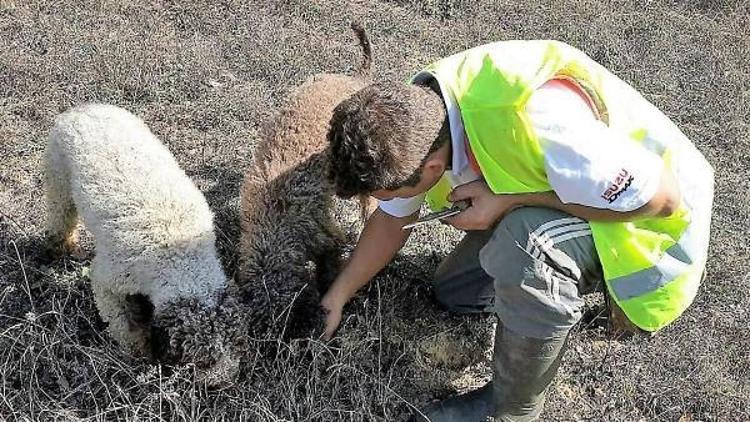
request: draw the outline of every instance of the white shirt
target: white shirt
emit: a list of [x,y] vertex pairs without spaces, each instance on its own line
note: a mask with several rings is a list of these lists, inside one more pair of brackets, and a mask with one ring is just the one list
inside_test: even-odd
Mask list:
[[[550,81],[535,91],[530,98],[526,106],[530,122],[544,151],[546,173],[549,183],[563,203],[572,203],[597,208],[624,212],[639,208],[652,199],[659,186],[662,169],[661,157],[635,143],[624,134],[612,130],[596,118],[586,101],[566,84]],[[479,179],[479,175],[470,166],[465,147],[465,133],[456,101],[451,95],[444,95],[451,133],[452,159],[452,168],[444,173],[453,187]],[[398,198],[379,202],[379,207],[390,216],[402,217],[413,214],[419,210],[426,194],[408,198]],[[417,81],[429,79],[431,75],[421,74],[416,76]],[[450,92],[441,85],[441,92],[446,93]]]

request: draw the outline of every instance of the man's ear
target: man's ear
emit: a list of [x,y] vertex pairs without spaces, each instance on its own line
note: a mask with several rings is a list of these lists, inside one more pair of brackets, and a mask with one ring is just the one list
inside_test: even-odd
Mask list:
[[447,157],[442,147],[429,155],[425,161],[423,168],[423,178],[430,178],[428,179],[436,178],[444,173],[448,165],[448,161],[449,157]]

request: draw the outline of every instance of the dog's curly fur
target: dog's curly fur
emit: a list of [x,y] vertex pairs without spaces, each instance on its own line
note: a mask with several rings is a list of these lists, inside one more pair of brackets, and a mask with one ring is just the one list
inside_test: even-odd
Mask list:
[[333,110],[339,103],[367,84],[371,59],[370,45],[364,30],[354,23],[353,28],[364,50],[363,66],[354,77],[337,74],[321,74],[313,76],[296,89],[282,109],[266,124],[241,190],[241,222],[242,230],[240,250],[239,282],[250,313],[254,332],[269,334],[274,326],[283,328],[287,337],[303,337],[322,327],[323,313],[319,305],[320,294],[327,286],[338,265],[346,237],[340,220],[350,211],[360,212],[363,202],[354,201],[340,202],[333,197],[333,192],[326,180],[328,168],[327,135]]
[[53,248],[75,249],[79,214],[87,229],[94,235],[96,254],[91,264],[90,279],[98,310],[113,338],[133,355],[196,363],[200,374],[210,383],[220,382],[238,372],[237,337],[215,315],[235,313],[234,301],[226,300],[227,280],[217,256],[212,214],[203,195],[180,168],[172,155],[139,118],[125,110],[111,105],[87,104],[73,108],[58,116],[50,133],[46,150],[45,179],[47,213],[46,228],[48,240]]

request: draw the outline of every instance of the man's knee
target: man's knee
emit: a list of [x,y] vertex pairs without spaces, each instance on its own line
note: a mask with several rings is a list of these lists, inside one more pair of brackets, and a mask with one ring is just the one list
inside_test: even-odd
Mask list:
[[458,305],[455,295],[453,295],[450,280],[443,277],[439,278],[436,277],[433,283],[433,291],[436,302],[448,310],[453,311]]
[[495,297],[492,278],[479,266],[456,273],[444,274],[440,278],[436,278],[433,283],[433,288],[435,299],[439,304],[451,312],[462,313],[468,313],[485,312],[491,310]]
[[484,312],[489,310],[494,300],[493,280],[482,268],[479,263],[479,252],[489,239],[491,232],[469,232],[436,270],[433,283],[435,298],[441,305],[453,312],[463,313]]

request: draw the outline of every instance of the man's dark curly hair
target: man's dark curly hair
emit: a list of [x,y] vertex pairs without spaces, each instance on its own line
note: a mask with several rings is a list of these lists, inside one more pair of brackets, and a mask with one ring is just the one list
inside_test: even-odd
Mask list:
[[374,83],[360,90],[335,108],[328,137],[330,148],[330,165],[328,177],[338,195],[346,198],[383,189],[392,190],[405,186],[415,186],[420,180],[422,166],[427,156],[444,144],[450,138],[444,105],[440,96],[434,89],[397,82],[388,81]]

